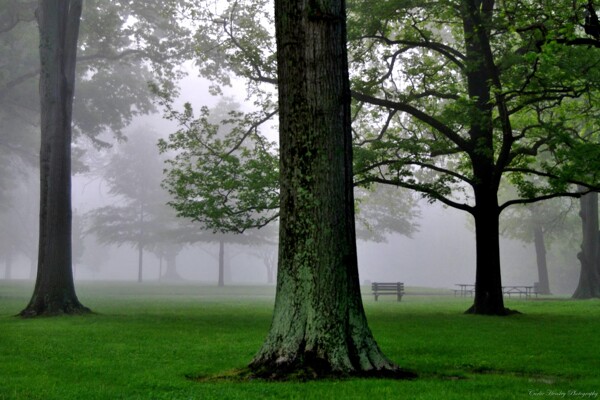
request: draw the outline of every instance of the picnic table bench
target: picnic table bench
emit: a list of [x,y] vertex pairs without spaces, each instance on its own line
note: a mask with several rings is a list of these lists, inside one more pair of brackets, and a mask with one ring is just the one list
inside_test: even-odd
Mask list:
[[402,297],[404,294],[404,283],[400,282],[372,282],[372,291],[376,302],[380,295],[397,295],[397,301],[401,301]]

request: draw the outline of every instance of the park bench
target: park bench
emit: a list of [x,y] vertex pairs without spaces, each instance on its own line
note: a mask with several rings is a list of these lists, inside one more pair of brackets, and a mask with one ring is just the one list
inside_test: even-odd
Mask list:
[[380,295],[397,295],[397,301],[401,301],[401,299],[404,294],[404,283],[400,282],[385,283],[381,282],[372,282],[372,291],[376,302]]

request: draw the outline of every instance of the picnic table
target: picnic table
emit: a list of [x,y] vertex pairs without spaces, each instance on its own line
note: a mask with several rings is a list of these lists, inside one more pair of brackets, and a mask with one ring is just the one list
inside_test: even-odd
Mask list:
[[534,293],[537,297],[537,291],[534,291],[534,286],[504,286],[502,287],[503,291],[503,294],[508,295],[509,298],[513,295],[517,295],[518,293],[520,299],[523,295],[526,299],[529,299]]
[[459,287],[459,289],[454,289],[454,293],[456,297],[459,293],[461,297],[465,297],[468,295],[473,295],[475,290],[475,285],[473,284],[455,284],[457,285],[454,285]]
[[[519,295],[520,298],[524,296],[527,300],[534,295],[538,294],[535,286],[511,285],[502,286],[502,291],[503,295],[507,295],[509,298],[513,295]],[[466,297],[468,295],[473,295],[475,292],[475,284],[461,284],[454,284],[460,288],[454,290],[455,297],[456,296]]]

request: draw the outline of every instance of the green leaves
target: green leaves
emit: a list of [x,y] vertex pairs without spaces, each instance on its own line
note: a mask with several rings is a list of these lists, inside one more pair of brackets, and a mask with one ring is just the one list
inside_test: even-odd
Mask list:
[[167,162],[166,175],[163,185],[174,198],[170,203],[180,216],[201,222],[204,226],[215,231],[240,233],[251,228],[262,227],[276,218],[279,204],[279,163],[275,145],[262,135],[259,128],[270,117],[261,112],[241,112],[235,103],[223,101],[212,110],[205,107],[201,108],[199,117],[195,117],[192,107],[188,103],[182,113],[172,112],[171,116],[180,124],[181,129],[158,143],[161,151],[172,156]]

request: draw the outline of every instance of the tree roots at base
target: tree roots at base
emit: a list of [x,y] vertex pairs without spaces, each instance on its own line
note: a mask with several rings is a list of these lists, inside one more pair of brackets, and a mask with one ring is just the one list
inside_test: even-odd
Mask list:
[[403,380],[417,378],[416,373],[399,368],[390,368],[366,370],[342,371],[335,371],[328,367],[328,365],[322,361],[299,364],[289,364],[283,365],[279,363],[252,364],[242,372],[246,374],[247,379],[260,379],[270,381],[306,381],[324,379],[370,378],[389,379]]
[[52,304],[40,306],[34,306],[30,305],[17,315],[24,318],[47,317],[65,315],[81,315],[94,313],[90,309],[78,303],[74,304],[68,303],[70,304]]
[[500,310],[497,309],[481,310],[473,304],[469,309],[465,311],[465,314],[479,315],[498,316],[505,316],[521,314],[521,312],[507,308],[504,308]]

